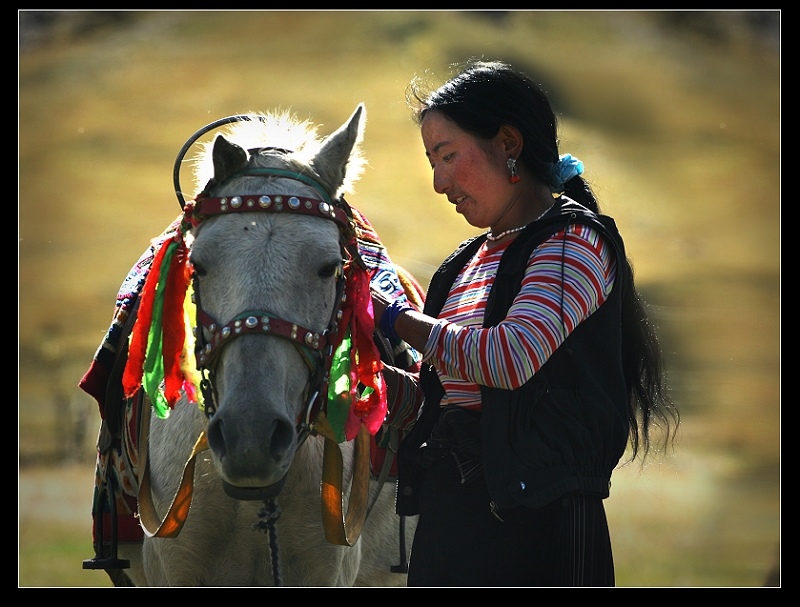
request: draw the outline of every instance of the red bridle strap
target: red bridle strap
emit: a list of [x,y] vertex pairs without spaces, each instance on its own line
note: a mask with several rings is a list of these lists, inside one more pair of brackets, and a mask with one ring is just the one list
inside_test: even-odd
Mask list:
[[197,354],[199,368],[209,368],[222,346],[232,339],[241,335],[252,333],[259,334],[270,334],[282,337],[312,350],[323,352],[328,342],[327,333],[319,333],[303,327],[297,324],[285,321],[265,311],[251,311],[240,314],[228,323],[222,326],[203,310],[198,308],[198,320],[201,326],[197,329],[208,331],[210,338],[202,340],[206,343]]
[[280,194],[239,195],[222,197],[205,197],[201,195],[193,201],[188,202],[184,210],[186,219],[194,226],[203,221],[206,217],[241,212],[284,212],[301,214],[333,220],[343,229],[347,231],[351,228],[351,220],[342,208],[332,205],[320,199]]

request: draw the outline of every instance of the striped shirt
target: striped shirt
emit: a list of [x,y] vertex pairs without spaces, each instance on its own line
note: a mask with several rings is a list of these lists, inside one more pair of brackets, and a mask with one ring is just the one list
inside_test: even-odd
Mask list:
[[485,242],[456,279],[425,347],[423,360],[436,366],[445,391],[441,405],[456,405],[474,409],[481,409],[480,385],[514,390],[531,379],[570,333],[605,301],[612,287],[616,272],[616,266],[612,251],[595,229],[584,225],[574,224],[552,236],[532,252],[521,287],[505,319],[495,327],[483,328],[482,324],[487,300],[500,260],[509,242],[488,248]]

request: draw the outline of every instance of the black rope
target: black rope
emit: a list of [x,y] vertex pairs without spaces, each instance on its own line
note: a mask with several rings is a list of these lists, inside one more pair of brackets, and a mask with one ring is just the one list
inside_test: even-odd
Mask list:
[[276,524],[279,517],[280,517],[281,511],[274,499],[266,499],[262,507],[259,512],[259,521],[253,525],[253,529],[269,534],[270,554],[273,572],[273,581],[275,586],[282,586],[282,574],[281,574],[276,531]]

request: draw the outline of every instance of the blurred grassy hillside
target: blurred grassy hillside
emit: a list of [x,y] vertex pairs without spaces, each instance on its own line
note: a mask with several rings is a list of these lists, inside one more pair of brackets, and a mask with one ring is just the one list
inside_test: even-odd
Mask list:
[[[561,116],[562,151],[581,157],[604,210],[616,218],[634,263],[638,285],[649,301],[664,339],[673,393],[685,417],[678,452],[641,470],[631,465],[616,473],[608,508],[621,586],[760,586],[775,564],[780,536],[780,12],[457,11],[19,12],[19,344],[20,586],[109,585],[101,573],[81,571],[80,561],[91,556],[90,508],[97,406],[75,387],[107,329],[119,284],[145,247],[180,211],[172,188],[172,167],[179,149],[192,133],[215,119],[244,112],[288,109],[319,124],[322,135],[338,127],[362,101],[368,113],[364,147],[370,165],[349,201],[368,215],[394,257],[426,284],[436,266],[461,240],[475,233],[431,187],[431,173],[403,97],[410,78],[427,73],[435,84],[447,78],[450,64],[475,56],[505,59],[542,81]],[[63,507],[74,503],[85,511],[64,517]]]

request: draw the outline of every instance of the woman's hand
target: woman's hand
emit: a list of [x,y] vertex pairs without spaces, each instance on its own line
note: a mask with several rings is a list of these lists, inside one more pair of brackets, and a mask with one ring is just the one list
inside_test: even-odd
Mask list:
[[[395,319],[394,332],[407,343],[422,353],[434,323],[435,319],[416,311],[412,306],[408,304]],[[371,287],[371,293],[375,325],[379,327],[386,308],[393,302],[385,294]]]

